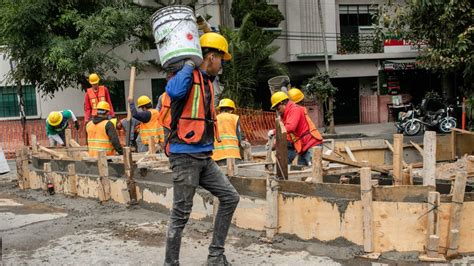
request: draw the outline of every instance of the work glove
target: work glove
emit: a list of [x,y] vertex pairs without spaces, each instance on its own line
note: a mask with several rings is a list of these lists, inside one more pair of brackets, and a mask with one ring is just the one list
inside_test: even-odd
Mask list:
[[75,122],[74,120],[74,125],[77,131],[78,129],[79,131],[80,126],[79,122],[76,120]]
[[185,64],[192,66],[194,69],[196,65],[195,65],[194,61],[188,59],[188,60],[185,61]]

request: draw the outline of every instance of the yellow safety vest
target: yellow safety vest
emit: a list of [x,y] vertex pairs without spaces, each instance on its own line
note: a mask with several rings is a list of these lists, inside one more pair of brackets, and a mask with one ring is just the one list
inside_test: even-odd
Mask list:
[[151,117],[149,121],[149,122],[140,124],[140,133],[141,140],[143,144],[147,145],[150,137],[154,137],[155,141],[159,143],[159,127],[160,125],[158,120],[159,116],[159,112],[155,109],[148,109],[151,113]]
[[228,158],[236,158],[241,159],[240,152],[239,143],[236,132],[237,128],[237,124],[240,116],[230,113],[225,112],[217,115],[217,121],[219,134],[221,141],[219,143],[216,139],[214,143],[214,148],[213,152],[212,159],[216,160],[220,160]]
[[91,120],[86,126],[88,146],[88,150],[89,156],[94,157],[98,157],[99,151],[106,151],[106,155],[113,155],[115,152],[114,148],[106,132],[106,125],[110,120],[105,120],[95,125]]

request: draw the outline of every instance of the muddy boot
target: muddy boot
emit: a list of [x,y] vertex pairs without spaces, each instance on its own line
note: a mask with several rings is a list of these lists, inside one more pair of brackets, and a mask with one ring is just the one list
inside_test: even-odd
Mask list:
[[207,262],[207,266],[228,266],[232,265],[232,264],[228,262],[225,255],[220,255],[216,257],[212,256],[208,256]]

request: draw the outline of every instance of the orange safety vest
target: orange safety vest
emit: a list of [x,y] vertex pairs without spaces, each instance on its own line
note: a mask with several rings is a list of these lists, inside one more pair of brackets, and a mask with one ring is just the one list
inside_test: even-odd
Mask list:
[[[175,127],[177,131],[176,134],[178,140],[183,143],[188,144],[200,144],[204,136],[206,123],[206,114],[205,105],[206,93],[202,75],[196,68],[193,72],[193,84],[189,92],[181,114],[178,117],[178,121],[172,123],[177,123]],[[212,82],[208,80],[209,91],[211,97],[210,106],[211,118],[213,122],[214,137],[220,142],[219,134],[217,128],[217,121],[214,103],[214,90]],[[172,114],[172,118],[176,115]]]
[[148,123],[140,123],[140,131],[139,133],[143,144],[148,145],[150,136],[151,137],[155,137],[154,138],[157,143],[159,139],[159,129],[158,131],[159,124],[158,120],[159,116],[159,114],[158,110],[154,109],[148,109],[151,113],[151,117]]
[[94,157],[98,157],[99,151],[106,151],[106,155],[113,155],[115,152],[114,148],[110,139],[106,132],[106,125],[110,120],[104,120],[97,124],[95,124],[91,121],[87,123],[86,127],[87,135],[88,148],[89,156]]
[[239,116],[231,113],[224,112],[217,115],[217,121],[221,142],[215,141],[214,144],[214,148],[213,152],[212,159],[216,160],[220,160],[228,158],[236,158],[241,159],[240,153],[239,142],[237,136],[237,127]]
[[309,126],[309,130],[301,135],[302,136],[298,137],[293,133],[288,133],[290,139],[288,139],[292,142],[297,153],[301,153],[302,149],[302,143],[301,139],[308,134],[311,134],[314,138],[318,140],[322,140],[323,139],[320,133],[313,122],[309,116],[305,107],[301,107],[304,108],[304,115],[307,122]]
[[158,120],[159,126],[158,131],[159,137],[159,141],[160,143],[164,143],[165,137],[165,128],[170,128],[171,117],[170,112],[170,105],[171,101],[169,97],[169,95],[168,97],[165,91],[162,95],[161,100],[161,108],[159,112],[159,116]]
[[92,116],[97,116],[97,106],[98,102],[102,101],[106,101],[105,92],[105,87],[103,86],[99,86],[98,89],[98,93],[96,94],[93,89],[94,88],[88,88],[87,91],[88,96],[92,110]]

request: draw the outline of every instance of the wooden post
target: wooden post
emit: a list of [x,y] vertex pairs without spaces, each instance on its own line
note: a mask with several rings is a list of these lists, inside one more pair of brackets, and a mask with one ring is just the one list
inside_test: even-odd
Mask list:
[[371,171],[369,167],[362,167],[360,170],[360,180],[361,198],[363,214],[363,224],[364,246],[364,251],[369,253],[374,251],[373,242],[373,221],[372,198]]
[[154,155],[154,153],[155,155],[157,150],[156,147],[156,142],[154,137],[152,136],[149,137],[148,146],[148,154]]
[[276,118],[276,175],[277,179],[283,179],[288,180],[288,160],[287,139],[287,134],[286,129],[283,124],[280,120],[280,118]]
[[267,174],[266,185],[266,200],[267,204],[266,235],[267,240],[271,242],[278,231],[278,194],[279,184],[277,180],[268,175]]
[[76,174],[75,163],[72,163],[68,164],[68,186],[69,184],[68,190],[68,194],[72,196],[76,196],[77,194],[77,178]]
[[402,168],[403,154],[403,135],[401,134],[394,134],[393,136],[394,140],[393,145],[393,173],[394,185],[402,185],[402,174],[403,166]]
[[130,147],[124,147],[123,150],[123,158],[125,174],[127,178],[127,185],[130,196],[130,200],[131,200],[130,204],[137,204],[138,202],[136,190],[136,184],[134,180],[134,168],[131,149]]
[[409,165],[408,167],[403,170],[403,175],[402,184],[405,185],[413,185],[413,169],[412,165]]
[[25,183],[23,177],[23,169],[22,164],[23,166],[22,154],[22,150],[20,149],[21,150],[16,150],[16,165],[17,173],[18,185],[22,190],[26,189],[25,187]]
[[72,147],[71,144],[72,134],[71,129],[67,128],[66,130],[65,128],[65,147],[67,148]]
[[36,135],[32,135],[34,134],[30,135],[31,145],[33,154],[37,154],[38,152],[38,148],[37,139]]
[[108,166],[106,152],[104,151],[99,151],[98,159],[99,181],[99,190],[98,188],[99,199],[101,203],[110,199],[110,183],[108,177]]
[[426,254],[429,257],[438,257],[439,241],[439,219],[438,208],[440,205],[440,196],[439,192],[431,191],[428,194],[428,222]]
[[42,189],[46,191],[47,189],[47,184],[49,183],[53,183],[52,180],[51,174],[52,170],[51,167],[51,163],[44,163],[44,177],[42,181]]
[[451,144],[451,158],[452,160],[456,160],[456,156],[457,152],[456,147],[456,133],[457,135],[456,131],[453,131],[452,129],[451,134],[451,140],[450,138]]
[[456,256],[458,254],[459,238],[459,232],[461,221],[463,203],[467,178],[467,171],[457,171],[455,180],[453,193],[451,206],[450,221],[449,225],[447,246],[448,246],[447,252],[446,254],[448,258]]
[[468,176],[474,176],[474,156],[468,156],[466,160],[466,171]]
[[29,167],[28,151],[29,151],[27,146],[23,146],[21,151],[22,169],[21,168],[22,173],[23,189],[28,189],[30,188],[30,184],[29,175],[30,174]]
[[227,176],[230,177],[235,175],[236,166],[235,168],[235,158],[226,158]]
[[[132,122],[131,124],[132,117],[130,108],[130,104],[127,102],[126,106],[127,108],[127,120],[126,139],[126,146],[130,146],[131,145],[130,140],[130,135],[133,129],[132,128]],[[134,98],[134,93],[136,74],[136,67],[132,65],[130,73],[130,78],[129,93],[128,97]]]
[[[266,152],[266,162],[273,162],[272,155],[272,149],[274,142],[274,136],[272,136],[268,138],[268,142],[267,143],[268,149]],[[266,170],[272,172],[274,171],[273,164],[269,164],[265,166]]]
[[432,131],[426,131],[424,137],[424,145],[423,149],[424,153],[423,158],[423,185],[436,187],[436,180],[435,176],[436,166],[436,132]]
[[321,146],[317,146],[313,148],[312,165],[312,175],[310,179],[308,180],[312,183],[323,183],[323,173],[322,156],[322,152],[323,150]]

